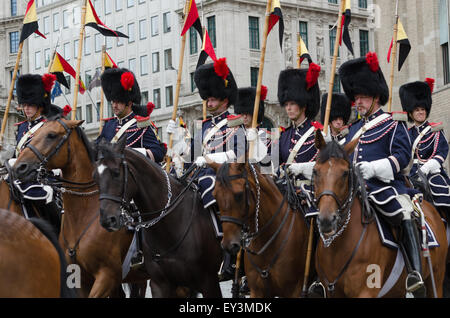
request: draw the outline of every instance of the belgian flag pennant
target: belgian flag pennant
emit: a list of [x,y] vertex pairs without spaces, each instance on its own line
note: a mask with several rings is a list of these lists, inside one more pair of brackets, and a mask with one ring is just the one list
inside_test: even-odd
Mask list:
[[203,37],[201,21],[200,20],[197,7],[195,1],[196,0],[191,0],[189,4],[188,10],[188,14],[182,31],[181,36],[184,36],[187,31],[193,26],[197,31],[201,37]]
[[206,29],[207,28],[204,28],[204,32],[202,48],[196,68],[197,68],[204,64],[209,56],[214,62],[217,61],[217,58],[212,44],[208,33]]
[[128,36],[118,31],[115,31],[106,26],[99,18],[91,2],[91,0],[88,0],[88,2],[86,14],[86,20],[85,25],[93,28],[100,32],[102,35],[107,36],[123,37],[128,38]]
[[[400,71],[405,61],[408,56],[411,49],[411,45],[409,41],[408,37],[402,24],[399,18],[398,22],[398,26],[397,43],[399,44],[399,48],[398,71]],[[392,51],[393,43],[394,39],[392,39],[390,45],[387,59],[388,63],[390,63],[391,51]]]
[[280,47],[282,51],[282,46],[284,30],[284,26],[283,15],[281,10],[280,1],[278,0],[273,0],[272,2],[272,6],[270,15],[268,33],[269,34],[274,26],[279,22],[279,37]]
[[104,60],[105,65],[105,69],[112,68],[118,68],[118,67],[107,52],[105,52],[105,62]]
[[26,11],[23,22],[23,26],[21,31],[20,42],[18,43],[21,43],[26,39],[32,34],[35,33],[42,37],[46,40],[46,38],[43,34],[39,32],[38,27],[38,21],[36,9],[36,5],[34,0],[30,0],[28,3]]
[[342,26],[343,26],[341,30],[342,33],[340,39],[340,45],[342,45],[342,40],[352,55],[354,55],[354,53],[350,36],[349,27],[349,26],[351,22],[351,0],[344,0],[345,2],[345,11],[343,12],[342,19]]
[[300,66],[303,61],[303,60],[307,59],[309,63],[312,63],[312,59],[306,45],[300,35],[298,35],[298,55],[300,59]]
[[[52,65],[50,69],[50,73],[56,75],[57,79],[58,82],[67,88],[70,89],[70,85],[68,84],[63,72],[65,72],[72,76],[75,80],[76,76],[76,72],[72,67],[60,54],[56,52],[54,59],[52,62]],[[84,84],[80,78],[80,93],[84,95],[86,88]]]

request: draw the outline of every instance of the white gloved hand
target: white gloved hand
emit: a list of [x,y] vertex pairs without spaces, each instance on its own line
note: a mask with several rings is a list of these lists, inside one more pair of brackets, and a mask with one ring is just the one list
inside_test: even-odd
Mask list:
[[321,132],[322,134],[326,143],[328,143],[332,141],[331,133],[329,130],[328,132],[325,136],[325,134],[322,130]]
[[247,141],[251,142],[256,140],[258,137],[258,132],[256,128],[249,128],[251,129],[247,129],[246,132]]
[[222,164],[229,161],[236,159],[236,156],[233,150],[228,150],[230,151],[217,153],[208,154],[204,157],[207,157],[207,159],[216,163],[218,163]]
[[375,171],[371,163],[371,162],[364,161],[364,162],[359,163],[358,165],[362,175],[365,180],[368,180],[374,177],[375,175]]
[[313,169],[315,165],[315,162],[308,162],[304,163],[296,163],[290,164],[287,170],[289,174],[297,176],[301,174],[302,175],[307,179],[311,179],[312,177]]
[[168,134],[176,134],[178,129],[178,125],[177,125],[176,121],[172,120],[170,120],[166,130]]
[[382,159],[369,162],[365,161],[358,164],[359,167],[364,179],[368,180],[375,177],[384,182],[388,183],[393,180],[394,180],[394,176],[392,168],[389,159],[386,158]]
[[203,156],[199,156],[195,161],[195,165],[197,165],[199,167],[203,167],[205,166],[207,162],[205,158]]
[[441,165],[439,163],[436,159],[432,159],[428,161],[419,169],[427,176],[429,173],[436,174],[434,173],[439,173],[441,169]]

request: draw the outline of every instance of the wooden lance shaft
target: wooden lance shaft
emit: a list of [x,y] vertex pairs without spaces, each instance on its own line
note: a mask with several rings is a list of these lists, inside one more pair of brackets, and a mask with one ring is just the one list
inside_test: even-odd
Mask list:
[[[204,120],[206,120],[207,114],[207,102],[208,101],[204,100],[202,102],[203,119]],[[206,27],[203,27],[203,43],[206,43]],[[203,9],[203,1],[202,3],[202,7]],[[202,14],[203,14],[203,10],[202,9]]]
[[300,33],[298,33],[297,36],[297,53],[298,57],[297,62],[297,68],[299,69],[301,65],[301,40]]
[[[100,120],[99,131],[99,135],[101,134],[103,127],[103,121],[102,121],[104,114],[103,116],[104,110],[104,98],[103,89],[101,85],[101,92],[100,90],[101,96],[100,107],[99,114]],[[101,73],[102,75],[105,70],[105,64],[106,52],[106,48],[104,44],[102,47],[102,65]]]
[[[266,8],[266,14],[263,35],[264,35],[263,40],[260,61],[260,65],[257,84],[253,115],[251,128],[256,129],[258,123],[257,119],[258,119],[260,99],[261,95],[261,91],[262,81],[264,69],[265,57],[267,42],[270,17],[272,5],[272,0],[268,0]],[[249,155],[251,159],[254,149],[254,141],[251,141],[249,145]]]
[[76,119],[76,114],[78,99],[79,86],[80,78],[80,73],[81,61],[83,49],[84,34],[86,17],[86,9],[87,1],[85,1],[83,7],[82,6],[81,21],[81,25],[79,39],[78,56],[77,61],[76,72],[75,85],[72,109],[71,119],[74,120]]
[[397,48],[398,28],[398,24],[399,18],[397,14],[396,18],[396,22],[394,26],[393,47],[391,59],[391,71],[390,78],[389,93],[388,108],[388,112],[391,112],[392,106],[393,91],[394,77],[395,68],[397,52]]
[[15,67],[13,71],[13,74],[10,87],[9,92],[7,103],[5,109],[0,135],[0,149],[2,148],[4,135],[6,129],[9,112],[10,107],[13,95],[14,87],[17,76],[19,66],[23,48],[24,42],[24,41],[19,44],[18,53],[17,55]]
[[[181,44],[181,48],[179,60],[179,64],[177,78],[176,89],[173,109],[172,116],[171,120],[175,121],[176,119],[178,107],[181,82],[182,74],[184,59],[184,54],[186,42],[186,32],[182,37]],[[190,1],[187,0],[185,6],[184,12],[185,18],[183,25],[185,24],[188,14],[188,10]],[[170,173],[171,157],[167,156],[166,163],[166,171]],[[169,133],[169,141],[168,150],[170,151],[173,146],[173,135]]]
[[337,59],[339,51],[340,41],[342,26],[342,15],[345,8],[346,3],[344,2],[347,0],[342,0],[339,13],[337,33],[336,39],[335,41],[334,52],[331,71],[330,75],[330,79],[327,100],[326,109],[324,123],[324,134],[327,135],[329,126],[329,120],[331,108],[332,97],[335,78]]

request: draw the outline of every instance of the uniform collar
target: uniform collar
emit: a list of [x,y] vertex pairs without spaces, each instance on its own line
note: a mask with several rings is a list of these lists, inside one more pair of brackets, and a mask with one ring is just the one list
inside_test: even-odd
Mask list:
[[365,118],[365,121],[368,122],[383,114],[384,113],[382,109],[380,107],[380,109],[375,112],[375,113],[371,115],[367,118]]
[[37,124],[43,120],[45,118],[41,115],[39,116],[35,119],[30,121],[27,122],[29,122],[31,126],[33,126]]
[[296,129],[301,129],[305,127],[306,125],[307,127],[308,121],[307,123],[308,119],[309,118],[305,118],[305,120],[299,124],[297,125],[293,122],[292,121],[292,126]]
[[414,126],[418,132],[420,132],[428,126],[429,126],[429,124],[427,120],[425,122],[420,125],[419,126],[415,125]]
[[216,116],[214,116],[211,118],[211,122],[216,125],[224,119],[229,115],[228,110],[226,110],[220,114]]
[[119,118],[117,117],[119,124],[123,124],[128,122],[130,120],[134,118],[134,116],[135,116],[133,111],[131,111],[128,115],[122,118]]

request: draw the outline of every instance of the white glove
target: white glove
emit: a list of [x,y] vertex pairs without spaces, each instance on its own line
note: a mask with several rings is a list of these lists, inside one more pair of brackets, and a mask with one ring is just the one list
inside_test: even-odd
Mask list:
[[251,129],[247,129],[246,132],[247,141],[251,142],[256,140],[258,136],[258,132],[256,128],[249,128]]
[[195,162],[195,166],[196,165],[199,167],[203,167],[205,166],[207,162],[205,158],[203,156],[199,156],[199,158],[198,156]]
[[383,182],[388,183],[392,180],[394,180],[394,176],[392,168],[389,159],[385,158],[383,159],[377,160],[369,162],[365,161],[358,164],[359,167],[364,179],[368,180],[374,177],[376,177]]
[[315,167],[315,162],[308,162],[304,163],[296,163],[290,164],[287,170],[289,174],[293,174],[293,175],[297,176],[301,174],[302,175],[307,179],[311,179],[313,171],[314,165]]
[[207,159],[216,163],[220,163],[220,164],[236,159],[236,156],[233,150],[228,150],[230,151],[217,153],[208,154],[204,157],[207,157]]
[[170,120],[166,130],[168,134],[173,134],[177,133],[178,127],[178,126],[176,122],[177,121],[171,120]]
[[332,141],[331,133],[329,130],[328,133],[325,135],[326,134],[322,131],[321,131],[323,136],[326,143],[328,143]]
[[428,161],[419,169],[427,176],[430,173],[434,174],[435,173],[439,173],[441,169],[441,165],[439,163],[436,159],[432,159]]
[[[253,144],[253,153],[249,154],[249,159],[253,162],[260,162],[266,157],[268,152],[268,147],[266,146],[265,137],[266,139],[265,132],[261,130],[257,133],[257,137],[255,140]],[[256,128],[254,132],[256,133]]]

